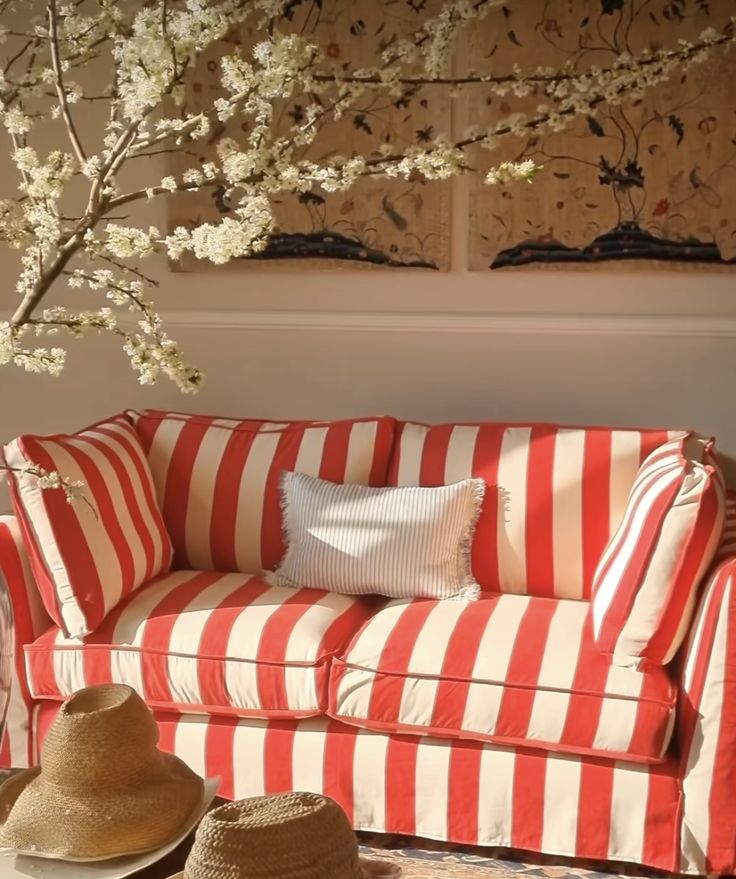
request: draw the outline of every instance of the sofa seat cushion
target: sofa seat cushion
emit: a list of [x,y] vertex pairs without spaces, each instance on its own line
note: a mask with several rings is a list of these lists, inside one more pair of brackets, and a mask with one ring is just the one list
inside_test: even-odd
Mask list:
[[468,603],[420,599],[390,601],[367,620],[343,654],[333,661],[330,683],[329,714],[342,721],[371,729],[454,737],[640,762],[656,762],[665,758],[674,722],[676,687],[665,668],[647,664],[641,669],[613,666],[610,656],[601,655],[593,640],[586,602],[528,596],[484,593],[479,601]]
[[54,626],[24,650],[32,696],[39,698],[65,698],[79,688],[99,683],[117,682],[133,686],[152,707],[260,717],[304,717],[324,713],[326,707],[328,668],[331,657],[342,649],[375,608],[375,600],[333,594],[317,590],[268,586],[259,576],[229,573],[178,571],[152,582],[116,608],[96,631],[81,640],[69,640]]

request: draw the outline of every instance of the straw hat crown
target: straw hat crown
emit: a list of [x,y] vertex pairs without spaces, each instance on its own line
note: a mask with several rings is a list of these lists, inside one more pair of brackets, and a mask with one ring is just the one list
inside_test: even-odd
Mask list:
[[279,795],[239,800],[217,808],[205,816],[197,831],[194,844],[181,879],[365,879],[369,874],[359,856],[356,838],[342,809],[330,798],[310,793],[293,792]]
[[203,782],[180,759],[157,750],[158,728],[149,709],[132,688],[120,685],[102,685],[78,691],[63,704],[49,730],[41,752],[40,767],[11,780],[0,789],[0,819],[8,815],[0,831],[0,847],[79,860],[101,859],[154,850],[174,840],[202,802]]

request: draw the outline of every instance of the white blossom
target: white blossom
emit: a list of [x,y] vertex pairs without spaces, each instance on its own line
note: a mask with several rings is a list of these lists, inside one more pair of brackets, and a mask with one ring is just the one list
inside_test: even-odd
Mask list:
[[[8,134],[15,174],[2,179],[0,199],[0,242],[20,251],[20,270],[14,284],[20,300],[13,318],[0,323],[0,363],[57,376],[65,364],[66,349],[28,342],[99,331],[116,335],[143,385],[165,375],[185,391],[196,390],[202,379],[166,332],[146,291],[149,281],[138,262],[160,251],[176,261],[187,254],[219,264],[261,252],[274,228],[272,206],[284,193],[341,192],[366,177],[441,180],[480,169],[488,185],[528,181],[541,169],[531,161],[489,160],[511,140],[546,130],[562,130],[579,114],[593,115],[600,104],[618,105],[736,42],[734,31],[705,30],[698,40],[619,56],[606,68],[544,67],[483,72],[469,76],[491,96],[505,99],[511,109],[489,126],[471,125],[457,143],[441,130],[417,147],[392,136],[367,143],[363,154],[324,152],[319,141],[325,126],[378,100],[398,101],[412,82],[445,89],[451,101],[462,87],[452,76],[450,62],[466,32],[503,4],[501,0],[441,0],[434,11],[417,16],[417,31],[390,38],[374,66],[334,56],[281,20],[286,0],[142,0],[85,2],[26,0],[21,5],[41,13],[27,27],[42,48],[32,51],[4,26],[0,26],[0,121]],[[245,22],[258,35],[252,48],[226,52],[220,62],[220,90],[193,113],[183,102],[187,73],[204,51]],[[137,215],[160,196],[186,199],[186,191],[218,188],[224,203],[222,220],[177,227],[166,234]],[[142,157],[183,148],[196,156],[187,170],[163,176],[159,163]],[[65,291],[65,285],[91,301],[83,306],[50,305],[48,295]],[[41,474],[42,485],[74,492],[57,474]],[[201,139],[216,144],[216,157],[202,162]],[[84,97],[103,103],[104,113],[91,112],[80,126],[81,115],[91,106]],[[285,119],[283,110],[298,97],[300,114]],[[105,55],[110,63],[106,80],[96,59]],[[466,158],[469,146],[478,144],[481,160]],[[50,148],[63,134],[65,148]]]

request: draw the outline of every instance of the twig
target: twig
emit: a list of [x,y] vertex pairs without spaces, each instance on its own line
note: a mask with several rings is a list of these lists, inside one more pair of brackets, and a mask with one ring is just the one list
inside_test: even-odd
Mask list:
[[47,7],[49,23],[50,49],[53,69],[55,75],[56,89],[62,113],[74,151],[80,164],[85,164],[87,159],[86,154],[82,146],[69,106],[63,79],[62,64],[59,49],[57,11],[56,0],[50,0]]

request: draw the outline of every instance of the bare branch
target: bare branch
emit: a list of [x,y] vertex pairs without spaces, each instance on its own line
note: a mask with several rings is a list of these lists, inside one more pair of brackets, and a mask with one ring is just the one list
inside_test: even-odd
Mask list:
[[69,105],[63,78],[62,64],[59,45],[57,5],[55,0],[49,0],[47,9],[49,26],[49,42],[53,69],[56,82],[56,90],[63,118],[65,122],[72,145],[80,165],[85,164],[87,158],[74,122]]

